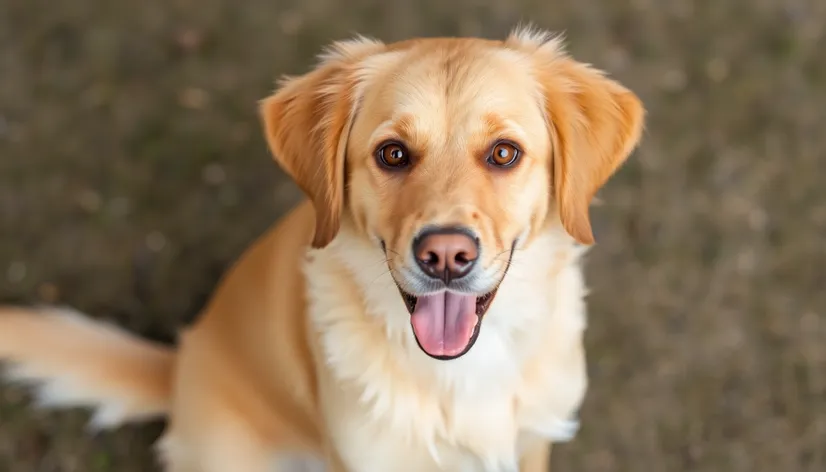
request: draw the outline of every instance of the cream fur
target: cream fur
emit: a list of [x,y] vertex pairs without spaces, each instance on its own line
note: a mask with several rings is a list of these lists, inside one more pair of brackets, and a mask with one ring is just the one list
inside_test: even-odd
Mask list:
[[526,248],[519,248],[474,348],[466,356],[446,363],[423,356],[410,333],[409,316],[383,263],[385,257],[376,246],[345,229],[332,245],[309,256],[305,271],[309,283],[310,313],[332,375],[340,386],[329,401],[336,403],[330,427],[342,451],[354,451],[343,460],[363,472],[391,470],[399,457],[416,466],[405,470],[516,470],[520,442],[533,435],[556,442],[570,440],[578,427],[575,416],[587,384],[581,338],[586,324],[583,298],[585,291],[580,268],[581,247],[576,246],[560,227],[554,226]]

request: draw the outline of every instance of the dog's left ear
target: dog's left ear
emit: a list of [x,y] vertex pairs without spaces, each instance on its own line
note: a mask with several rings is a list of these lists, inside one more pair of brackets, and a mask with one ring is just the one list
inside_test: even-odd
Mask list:
[[617,82],[608,78],[600,71],[566,57],[548,64],[540,76],[544,90],[546,115],[554,137],[553,174],[554,194],[562,224],[574,239],[583,244],[594,244],[594,239],[588,210],[595,194],[626,160],[638,143],[643,132],[645,111],[640,99],[632,92]]
[[278,91],[261,102],[260,109],[266,140],[275,160],[313,203],[316,221],[312,247],[321,248],[329,244],[338,233],[344,204],[345,156],[348,136],[359,98],[359,85],[358,62],[383,49],[384,45],[380,42],[362,38],[354,40],[334,43],[321,58],[321,63],[312,71],[302,76],[286,79]]
[[632,92],[600,71],[574,60],[564,53],[561,40],[547,33],[526,29],[513,32],[507,43],[529,53],[535,61],[536,74],[544,100],[543,105],[553,139],[553,181],[554,195],[562,224],[573,238],[583,244],[592,244],[594,240],[589,214],[589,207],[594,196],[627,158],[638,143],[642,135],[645,111],[640,99]]

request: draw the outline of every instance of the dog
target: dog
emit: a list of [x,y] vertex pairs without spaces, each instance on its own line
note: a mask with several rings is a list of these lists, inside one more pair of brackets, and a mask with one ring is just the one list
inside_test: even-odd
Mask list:
[[567,55],[560,37],[530,28],[517,28],[503,40],[446,37],[413,39],[387,44],[364,37],[333,43],[306,75],[285,78],[273,94],[259,103],[263,134],[273,157],[307,197],[248,248],[223,277],[196,323],[180,332],[176,348],[157,344],[65,309],[6,306],[0,310],[0,359],[8,361],[7,378],[28,383],[44,406],[93,408],[92,427],[113,428],[125,423],[163,417],[169,420],[156,448],[164,470],[172,472],[259,472],[313,465],[332,472],[441,471],[548,471],[551,444],[572,439],[578,428],[577,414],[588,386],[582,338],[586,325],[581,255],[595,242],[588,210],[595,195],[636,149],[644,127],[645,108],[637,95],[602,72]]

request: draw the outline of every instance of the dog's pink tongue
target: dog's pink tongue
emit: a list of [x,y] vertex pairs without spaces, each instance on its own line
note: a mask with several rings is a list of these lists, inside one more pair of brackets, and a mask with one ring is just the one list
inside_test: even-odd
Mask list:
[[438,294],[418,297],[417,303],[412,315],[411,320],[414,333],[421,347],[429,354],[433,356],[455,356],[461,354],[468,345],[474,329],[478,320],[476,313],[476,297],[472,295],[462,295],[449,292],[443,292]]

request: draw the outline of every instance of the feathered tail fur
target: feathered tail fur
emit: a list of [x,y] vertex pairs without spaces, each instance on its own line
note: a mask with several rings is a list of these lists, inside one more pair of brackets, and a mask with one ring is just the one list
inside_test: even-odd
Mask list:
[[165,415],[169,408],[175,354],[173,349],[132,335],[109,324],[97,322],[71,310],[0,307],[0,361],[7,365],[3,377],[8,380],[22,382],[33,387],[37,403],[42,407],[59,408],[83,407],[95,409],[90,424],[94,428],[112,428],[125,422],[149,419]]

